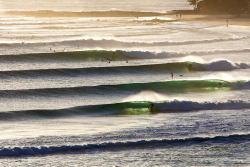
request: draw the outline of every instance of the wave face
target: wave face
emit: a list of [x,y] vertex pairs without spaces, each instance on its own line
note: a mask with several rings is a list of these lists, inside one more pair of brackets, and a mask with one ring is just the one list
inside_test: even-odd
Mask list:
[[147,140],[135,141],[119,142],[111,143],[113,142],[105,143],[94,144],[78,145],[52,146],[46,147],[47,146],[35,147],[25,147],[3,148],[0,149],[0,157],[11,157],[27,156],[31,156],[48,155],[53,154],[76,153],[86,153],[94,151],[108,151],[133,149],[137,148],[138,149],[148,148],[163,147],[170,147],[190,145],[197,145],[206,143],[209,144],[224,143],[228,144],[239,143],[249,142],[250,138],[250,134],[239,135],[234,135],[226,136],[204,137],[198,137],[182,139],[174,139],[170,140],[166,139],[158,140]]
[[145,83],[131,83],[127,84],[109,85],[92,86],[80,87],[55,88],[32,89],[20,90],[0,90],[0,97],[4,98],[6,97],[10,97],[41,96],[46,96],[44,97],[53,96],[63,96],[61,95],[67,96],[74,95],[78,95],[86,93],[95,93],[97,92],[106,94],[106,93],[114,91],[121,92],[137,92],[141,91],[148,90],[164,93],[180,93],[198,91],[214,91],[218,90],[249,89],[250,87],[249,82],[240,81],[236,82],[229,82],[221,80],[176,80],[172,81],[156,82],[149,83],[151,82]]
[[112,92],[121,93],[125,93],[127,92],[134,93],[147,90],[148,91],[153,91],[161,93],[174,93],[197,92],[204,92],[224,90],[224,91],[228,90],[239,90],[250,89],[250,83],[245,81],[241,81],[231,82],[220,80],[177,80],[173,81],[140,83],[121,84],[115,85],[104,85],[94,86],[78,87],[56,88],[27,89],[9,90],[0,90],[0,98],[8,98],[31,97],[53,97],[57,96],[59,97],[68,96],[72,96],[86,94],[95,94],[97,93],[108,94]]
[[116,115],[144,115],[160,113],[168,113],[175,112],[173,113],[182,112],[187,112],[207,110],[235,110],[250,109],[250,103],[242,101],[215,102],[205,102],[183,101],[179,101],[175,101],[165,102],[155,102],[157,103],[149,102],[129,102],[110,104],[99,105],[85,106],[81,106],[70,108],[54,110],[38,110],[20,111],[0,112],[0,120],[7,120],[7,121],[11,120],[44,118],[48,119],[53,118],[85,115],[86,116],[93,116]]
[[53,60],[62,61],[105,61],[110,60],[115,61],[122,60],[133,59],[132,55],[130,58],[129,53],[128,51],[128,53],[121,51],[117,51],[93,50],[91,51],[82,51],[66,52],[46,53],[23,54],[17,55],[4,55],[0,56],[1,61],[28,61],[26,60],[33,61],[44,61],[48,60],[53,61]]
[[[4,78],[11,77],[34,77],[69,76],[74,76],[85,75],[98,74],[100,75],[118,73],[116,74],[131,73],[154,73],[163,74],[169,72],[183,72],[206,71],[229,71],[239,69],[249,69],[250,65],[245,63],[235,63],[225,60],[217,60],[219,61],[214,61],[210,63],[206,63],[186,62],[179,62],[159,64],[135,65],[126,66],[126,65],[121,66],[101,67],[77,68],[69,68],[49,69],[27,70],[22,70],[14,71],[16,70],[8,71],[0,71],[0,77]],[[98,57],[88,57],[90,58],[84,57],[83,59],[90,59],[95,60],[101,59],[107,62],[111,60],[110,55],[111,54],[107,54],[107,56],[103,56],[102,58]],[[124,57],[120,56],[115,56],[111,59],[115,61],[128,58],[124,61],[129,61],[128,59],[132,59],[131,57],[125,56]],[[77,58],[72,57],[71,60]],[[79,59],[83,58],[80,55]],[[68,58],[63,58],[64,60]]]

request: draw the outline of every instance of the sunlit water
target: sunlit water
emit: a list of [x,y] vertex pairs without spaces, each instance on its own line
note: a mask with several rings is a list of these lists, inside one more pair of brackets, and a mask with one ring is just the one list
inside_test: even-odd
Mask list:
[[[205,24],[183,22],[167,16],[147,17],[50,17],[27,17],[5,14],[0,16],[0,126],[0,166],[169,166],[246,166],[250,164],[249,155],[249,140],[250,136],[249,109],[250,98],[249,94],[250,42],[250,28],[242,26],[209,25]],[[117,1],[113,0],[93,1],[29,1],[0,1],[1,11],[31,10],[76,11],[104,11],[117,10],[162,12],[178,9],[191,9],[185,1],[142,1]],[[124,116],[124,106],[116,108],[114,104],[141,101],[153,102],[156,107],[159,102],[165,102],[170,109],[153,113],[140,113],[148,110],[146,102],[146,108],[139,108],[136,113],[131,106],[125,107],[125,111],[134,111]],[[158,86],[154,86],[155,82],[164,82],[167,86],[163,89]],[[72,54],[66,52],[82,51],[91,50],[90,56],[84,52]],[[224,87],[218,80],[224,80],[229,86]],[[86,110],[85,106],[92,106],[86,109],[95,111],[95,115]],[[171,87],[172,80],[179,82]],[[98,107],[103,104],[111,104],[111,107],[104,106]],[[190,81],[201,81],[200,85]],[[84,54],[78,58],[77,54]],[[39,53],[52,53],[48,55]],[[108,53],[103,51],[115,51]],[[196,64],[191,66],[187,63]]]

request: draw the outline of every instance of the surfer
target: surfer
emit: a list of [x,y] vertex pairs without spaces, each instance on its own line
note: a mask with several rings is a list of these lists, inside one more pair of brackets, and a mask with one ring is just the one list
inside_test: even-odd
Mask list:
[[229,19],[226,19],[226,26],[229,27]]
[[174,74],[175,73],[171,72],[171,77],[172,81],[174,78]]
[[111,63],[111,59],[107,58],[107,62],[110,63]]
[[151,114],[154,110],[154,104],[152,102],[150,105],[150,109],[149,107]]

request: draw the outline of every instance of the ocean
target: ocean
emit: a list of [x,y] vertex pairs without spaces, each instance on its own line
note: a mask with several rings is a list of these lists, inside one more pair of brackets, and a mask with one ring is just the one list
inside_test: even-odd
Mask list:
[[192,8],[183,0],[133,0],[98,0],[89,1],[85,0],[59,1],[12,0],[6,1],[0,0],[0,132],[0,166],[14,167],[19,166],[114,166],[118,167],[155,166],[250,166],[250,57],[250,28],[246,26],[215,24],[182,21],[163,14],[167,11]]

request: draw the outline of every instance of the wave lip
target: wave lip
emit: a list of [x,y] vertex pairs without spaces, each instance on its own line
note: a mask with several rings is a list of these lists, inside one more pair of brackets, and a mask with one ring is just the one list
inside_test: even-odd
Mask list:
[[94,144],[76,145],[53,146],[29,147],[0,148],[0,157],[11,157],[34,156],[45,155],[58,154],[62,154],[69,153],[67,154],[80,153],[87,153],[93,151],[118,151],[131,149],[154,148],[168,147],[183,146],[195,145],[199,144],[214,143],[212,144],[221,143],[227,144],[234,143],[242,143],[250,141],[250,134],[237,134],[233,135],[225,136],[203,137],[198,137],[179,139],[145,140],[136,141],[118,142],[111,142]]

